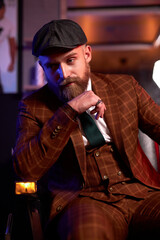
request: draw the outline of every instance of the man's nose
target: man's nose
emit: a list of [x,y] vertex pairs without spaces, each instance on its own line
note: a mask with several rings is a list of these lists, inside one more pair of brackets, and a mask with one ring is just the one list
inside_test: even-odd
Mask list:
[[69,70],[67,66],[66,65],[66,64],[61,63],[59,66],[59,71],[61,75],[59,76],[61,77],[65,78],[64,79],[70,76]]
[[58,76],[59,74],[59,79],[63,80],[64,78],[62,69],[60,63],[59,66],[57,70]]

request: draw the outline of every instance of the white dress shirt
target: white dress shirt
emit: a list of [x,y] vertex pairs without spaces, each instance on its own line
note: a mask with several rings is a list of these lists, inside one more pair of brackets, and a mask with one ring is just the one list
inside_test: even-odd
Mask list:
[[[97,126],[101,132],[106,142],[110,142],[112,141],[109,130],[103,118],[100,117],[97,121],[95,118],[96,117],[96,113],[94,114],[90,114],[90,111],[94,109],[96,107],[94,106],[91,107],[86,111],[92,118],[95,122]],[[87,145],[89,145],[89,143],[83,132],[82,128],[81,127],[80,121],[79,120],[79,125],[81,130],[84,143],[85,147]],[[92,90],[92,86],[91,79],[89,79],[88,85],[86,90],[88,90],[86,91]],[[107,109],[106,110],[107,112]]]

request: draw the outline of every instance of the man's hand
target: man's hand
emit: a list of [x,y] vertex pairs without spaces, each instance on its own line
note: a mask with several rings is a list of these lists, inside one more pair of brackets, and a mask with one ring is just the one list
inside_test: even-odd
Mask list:
[[97,120],[100,116],[102,118],[106,109],[106,108],[105,104],[101,101],[98,101],[101,99],[96,95],[95,95],[93,91],[85,91],[85,92],[76,97],[67,103],[80,114],[84,112],[90,108],[90,107],[95,106],[95,108],[90,112],[91,114],[98,113],[96,114],[96,118]]

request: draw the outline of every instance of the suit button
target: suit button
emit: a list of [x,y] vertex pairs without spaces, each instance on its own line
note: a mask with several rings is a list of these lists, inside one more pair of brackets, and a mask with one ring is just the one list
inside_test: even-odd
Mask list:
[[57,128],[58,130],[62,129],[62,126],[58,125]]
[[83,182],[81,186],[81,190],[82,189],[85,187],[85,183]]
[[118,171],[117,175],[120,176],[121,176],[122,172],[120,171]]
[[52,132],[51,137],[53,140],[56,136],[56,133],[54,132]]
[[114,150],[111,146],[110,151],[110,152],[114,152]]
[[62,210],[62,206],[60,204],[56,209],[57,212],[60,212]]
[[107,180],[108,178],[107,174],[106,176],[105,174],[103,177],[104,180]]
[[100,156],[100,152],[98,150],[95,154],[96,157]]
[[111,186],[109,189],[112,193],[113,189]]

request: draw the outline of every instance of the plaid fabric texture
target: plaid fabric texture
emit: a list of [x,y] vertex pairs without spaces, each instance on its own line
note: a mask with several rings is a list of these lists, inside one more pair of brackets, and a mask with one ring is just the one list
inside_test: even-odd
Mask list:
[[[103,178],[108,185],[106,175],[110,177],[108,188],[112,196],[121,190],[123,195],[130,194],[138,196],[141,192],[142,198],[146,193],[145,185],[155,189],[160,189],[160,178],[158,173],[156,173],[149,162],[143,161],[143,157],[138,146],[138,128],[139,128],[160,144],[160,107],[155,104],[149,96],[138,84],[132,77],[125,75],[115,75],[91,74],[93,90],[102,100],[106,104],[105,119],[106,122],[119,155],[119,159],[123,161],[122,168],[115,163],[112,170],[112,162],[107,167],[102,164],[108,161],[103,155],[106,148],[100,148],[101,157],[88,155],[86,160],[86,150],[84,146],[82,136],[75,119],[77,114],[66,106],[62,105],[49,89],[47,85],[21,101],[19,107],[19,114],[17,124],[17,139],[13,157],[14,168],[18,176],[25,180],[36,181],[46,174],[49,174],[50,184],[50,189],[53,195],[53,201],[51,211],[51,217],[53,217],[64,209],[66,205],[72,201],[80,194],[88,195],[94,194],[92,188],[97,187],[97,192],[96,199],[103,200],[104,194],[100,192],[104,190],[104,186],[100,183]],[[132,181],[133,176],[137,182],[129,186],[122,183],[123,182]],[[112,161],[113,153],[107,152],[109,162]],[[93,158],[95,162],[93,165],[88,162]],[[145,186],[142,190],[138,180]],[[87,187],[91,188],[89,192]]]

